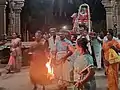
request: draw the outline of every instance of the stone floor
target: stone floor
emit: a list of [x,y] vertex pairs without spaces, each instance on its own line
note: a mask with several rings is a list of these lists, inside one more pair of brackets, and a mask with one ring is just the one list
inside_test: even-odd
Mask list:
[[[21,72],[20,73],[12,74],[7,74],[9,75],[3,74],[0,78],[0,88],[1,86],[0,90],[32,90],[32,84],[30,83],[29,76],[28,68],[23,68]],[[97,86],[99,88],[101,88],[102,85],[102,88],[105,88],[106,85],[105,76],[104,77],[100,77],[105,74],[104,73],[100,73],[103,72],[104,71],[101,71],[102,72],[97,72],[96,74],[97,82],[98,83]],[[54,84],[50,84],[52,85],[47,85],[46,88],[46,90],[57,90],[57,86]],[[40,86],[38,90],[40,90],[41,87]],[[4,69],[0,69],[2,72],[3,70]],[[104,89],[99,89],[102,90],[106,90]],[[102,82],[103,80],[103,84]],[[98,88],[97,90],[99,90]]]
[[[32,84],[30,83],[29,76],[29,71],[28,73],[29,69],[28,68],[30,67],[23,67],[21,72],[19,73],[11,74],[5,75],[7,74],[2,74],[2,76],[0,78],[0,88],[1,86],[0,90],[32,90]],[[94,76],[96,76],[97,90],[106,90],[107,83],[106,80],[106,75],[105,77],[104,72],[103,70],[101,71],[96,71],[96,75]],[[46,90],[57,90],[57,86],[55,84],[51,84],[46,86]],[[72,88],[74,87],[72,86],[67,90],[73,90]],[[38,90],[42,90],[42,88],[40,85]],[[0,71],[1,71],[5,70],[3,69],[4,68],[0,69]]]

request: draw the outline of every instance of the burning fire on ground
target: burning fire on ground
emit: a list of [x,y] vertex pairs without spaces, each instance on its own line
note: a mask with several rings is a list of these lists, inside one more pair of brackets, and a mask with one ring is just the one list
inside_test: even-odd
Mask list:
[[46,64],[47,70],[48,68],[47,78],[51,80],[54,79],[54,70],[52,66],[51,65],[51,59],[49,59],[49,60]]

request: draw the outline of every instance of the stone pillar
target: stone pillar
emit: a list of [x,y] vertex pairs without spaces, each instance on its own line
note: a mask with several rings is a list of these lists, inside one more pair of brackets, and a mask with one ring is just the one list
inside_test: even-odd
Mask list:
[[[12,9],[11,5],[9,5],[10,11],[9,16],[9,20],[8,33],[7,33],[9,37],[12,33],[13,32],[15,32],[14,25],[14,16],[15,18],[14,13]],[[11,3],[10,2],[10,4],[11,4]]]
[[15,32],[14,25],[14,18],[15,18],[13,10],[14,5],[14,1],[13,0],[9,0],[9,7],[10,11],[9,16],[9,21],[8,34],[7,32],[8,36],[11,36],[12,33]]
[[14,25],[15,23],[15,30],[20,36],[21,34],[21,26],[20,15],[22,8],[24,5],[24,0],[14,0],[14,6],[13,10],[15,14]]
[[5,11],[7,2],[6,4],[6,0],[0,0],[0,36],[4,34],[6,34],[6,12]]
[[107,23],[106,21],[107,25],[107,30],[110,29],[114,28],[113,27],[113,16],[111,10],[113,9],[111,7],[107,7],[106,10],[106,19]]
[[15,18],[14,22],[15,26],[15,30],[20,36],[21,32],[21,28],[19,27],[21,27],[20,14],[21,10],[15,10]]
[[22,8],[24,5],[24,0],[11,0],[9,1],[10,3],[10,10],[11,8],[10,17],[11,15],[10,20],[10,29],[9,27],[10,31],[11,32],[17,32],[20,36],[21,34],[21,26],[20,15]]
[[117,8],[118,6],[117,11],[117,29],[119,34],[120,32],[120,2],[119,0],[118,4]]
[[109,29],[113,29],[114,23],[116,16],[114,16],[115,14],[114,7],[115,9],[115,1],[113,0],[103,0],[102,2],[106,10],[106,18],[107,30]]

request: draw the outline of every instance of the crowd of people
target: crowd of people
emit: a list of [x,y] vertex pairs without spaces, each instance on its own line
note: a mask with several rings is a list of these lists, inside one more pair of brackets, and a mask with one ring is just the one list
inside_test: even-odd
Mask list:
[[[81,26],[80,29],[79,33],[72,33],[68,30],[61,29],[58,33],[56,29],[57,28],[52,28],[49,30],[49,34],[44,34],[44,36],[40,30],[39,30],[35,33],[35,37],[33,42],[30,47],[28,52],[30,59],[30,79],[32,83],[34,86],[33,90],[37,90],[37,85],[46,85],[47,81],[48,81],[46,77],[47,73],[48,73],[46,65],[46,64],[51,58],[51,66],[53,67],[54,71],[54,78],[58,85],[59,89],[60,90],[67,90],[67,86],[72,82],[76,87],[82,90],[96,90],[95,69],[100,70],[105,67],[105,73],[107,77],[108,84],[107,88],[109,89],[107,90],[118,90],[118,76],[120,57],[119,59],[120,45],[120,34],[118,34],[118,38],[114,37],[113,32],[111,29],[107,31],[106,35],[102,32],[98,34],[99,33],[92,32],[88,32],[88,28],[84,27],[86,26]],[[8,72],[14,71],[16,72],[20,72],[21,66],[22,57],[21,48],[21,40],[17,35],[16,33],[13,33],[13,37],[11,47],[11,52],[9,61],[7,67]]]
[[[68,86],[70,82],[73,82],[77,88],[79,88],[82,90],[96,90],[95,70],[95,69],[100,70],[105,67],[105,73],[107,77],[108,85],[107,89],[112,90],[118,90],[118,79],[119,61],[120,63],[119,54],[120,45],[119,42],[119,34],[117,39],[113,36],[113,32],[110,28],[105,36],[103,32],[102,32],[98,34],[94,32],[92,32],[88,33],[88,29],[85,27],[81,26],[80,28],[82,28],[79,33],[80,34],[71,33],[70,31],[61,29],[59,32],[56,32],[56,28],[51,28],[50,31],[50,35],[44,35],[42,38],[42,34],[40,31],[36,32],[35,37],[35,41],[31,47],[29,54],[32,56],[30,67],[30,77],[32,82],[34,86],[34,90],[38,89],[37,88],[37,84],[43,85],[47,82],[45,82],[45,77],[46,79],[45,73],[47,73],[45,65],[48,60],[47,58],[51,59],[52,60],[51,65],[54,69],[55,78],[58,84],[59,89],[62,90],[67,90],[67,86]],[[38,72],[41,71],[43,72]]]

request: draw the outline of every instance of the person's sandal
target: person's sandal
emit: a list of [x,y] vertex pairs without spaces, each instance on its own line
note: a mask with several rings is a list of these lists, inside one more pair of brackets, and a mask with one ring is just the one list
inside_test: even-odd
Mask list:
[[11,70],[7,69],[7,73],[5,74],[10,74],[11,72]]

